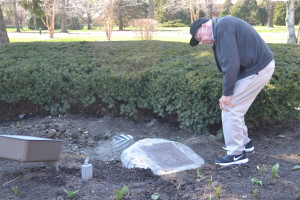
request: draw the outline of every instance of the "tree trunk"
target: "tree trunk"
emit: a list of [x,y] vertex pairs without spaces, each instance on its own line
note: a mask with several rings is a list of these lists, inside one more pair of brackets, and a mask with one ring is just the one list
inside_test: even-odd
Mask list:
[[9,43],[9,39],[7,33],[4,19],[1,8],[1,4],[0,6],[0,43]]
[[87,20],[88,30],[92,30],[92,25],[91,27],[92,21],[91,13],[90,15],[88,12],[87,16]]
[[114,24],[114,20],[113,18],[114,14],[113,10],[114,4],[113,0],[109,0],[103,7],[103,19],[104,29],[106,34],[106,38],[109,42],[110,41]]
[[153,19],[154,19],[154,0],[149,0],[149,7],[148,18]]
[[56,11],[55,13],[56,7],[56,0],[53,0],[52,11],[52,13],[50,25],[50,31],[49,29],[50,34],[50,38],[54,38],[54,29],[55,21],[55,17]]
[[212,19],[213,13],[213,5],[214,1],[209,0],[205,0],[205,17],[211,19]]
[[295,0],[290,0],[286,2],[286,25],[288,34],[287,43],[296,43],[296,37],[294,27],[295,15]]
[[198,19],[199,18],[200,10],[200,4],[197,4],[197,2],[195,3],[196,2],[192,2],[192,0],[189,0],[189,8],[191,20],[191,24],[192,23]]
[[193,23],[194,22],[192,12],[192,7],[191,0],[189,0],[189,9],[190,13],[191,23]]
[[299,26],[297,37],[297,43],[300,43],[300,23]]
[[49,34],[50,38],[54,38],[55,17],[56,11],[56,0],[47,0],[46,5],[46,11],[47,11],[45,15],[46,19],[46,21],[45,22],[43,18],[41,18],[44,24],[48,29]]
[[268,24],[268,28],[274,28],[273,24],[274,14],[274,9],[275,3],[273,1],[269,1],[267,6],[268,18],[268,22],[267,22]]
[[17,29],[16,32],[21,32],[20,29],[20,23],[18,22],[20,22],[17,10],[17,2],[18,1],[14,0],[13,3],[14,17],[15,25]]
[[119,29],[120,31],[123,30],[124,25],[123,20],[123,12],[122,5],[119,1],[118,8],[119,17],[118,15],[119,21]]
[[66,16],[66,0],[62,0],[61,3],[61,7],[62,5],[61,10],[61,32],[66,33],[68,33],[66,25],[66,19],[67,21]]
[[49,34],[50,38],[52,38],[53,40],[54,36],[54,28],[50,27],[52,28],[49,28],[48,32],[49,30]]

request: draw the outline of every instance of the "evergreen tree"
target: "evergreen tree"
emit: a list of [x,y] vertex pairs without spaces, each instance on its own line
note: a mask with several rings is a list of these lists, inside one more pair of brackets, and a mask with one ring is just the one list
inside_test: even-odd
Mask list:
[[154,9],[155,15],[155,19],[160,22],[162,23],[167,21],[166,14],[166,12],[164,8],[166,1],[167,0],[156,0],[154,1],[155,7],[155,11]]
[[231,10],[231,14],[246,21],[251,24],[256,24],[258,23],[257,16],[258,8],[256,0],[240,0],[235,4],[234,4]]
[[221,11],[220,11],[219,15],[220,17],[227,16],[231,15],[231,12],[230,11],[233,4],[232,4],[231,0],[226,0],[222,5]]
[[277,2],[279,3],[276,3],[274,10],[274,21],[273,21],[275,25],[280,25],[284,26],[285,24],[286,11],[286,7],[285,3],[281,2]]
[[268,19],[268,15],[265,3],[264,4],[263,2],[259,4],[258,7],[258,14],[257,12],[258,16],[257,14],[258,19],[262,26],[263,24],[263,26],[267,23]]

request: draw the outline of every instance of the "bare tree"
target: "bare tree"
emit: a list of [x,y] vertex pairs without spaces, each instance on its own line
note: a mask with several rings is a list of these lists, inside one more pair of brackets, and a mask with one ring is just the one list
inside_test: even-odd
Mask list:
[[173,14],[183,11],[187,10],[190,14],[191,22],[193,22],[198,19],[200,15],[201,5],[202,0],[168,0],[168,1],[164,7],[165,10],[170,13]]
[[4,18],[2,13],[1,4],[0,6],[0,43],[9,43],[9,39],[7,34]]
[[17,30],[17,32],[21,32],[20,29],[20,22],[18,13],[17,8],[17,0],[13,0],[13,4],[14,16],[15,25]]
[[286,25],[288,34],[287,43],[297,43],[294,27],[295,23],[295,0],[288,0],[286,3]]
[[54,38],[54,32],[55,18],[57,6],[57,0],[20,0],[20,4],[27,10],[29,11],[36,16],[41,18],[41,19],[43,23],[47,28],[49,33],[50,38]]
[[117,0],[116,2],[117,6],[118,16],[119,26],[119,30],[123,30],[124,25],[123,18],[124,8],[127,2],[124,0]]
[[17,0],[3,0],[1,1],[0,1],[2,4],[2,9],[3,13],[2,13],[10,22],[12,18],[13,20],[13,24],[16,26],[17,32],[20,32],[20,24],[18,15]]
[[183,11],[188,10],[190,14],[191,22],[192,22],[196,21],[199,17],[200,15],[200,11],[202,10],[207,18],[212,18],[215,12],[217,0],[168,0],[168,1],[164,8],[165,9],[169,12],[174,14],[175,13]]
[[99,17],[99,13],[101,6],[102,2],[104,5],[103,0],[73,0],[69,2],[71,3],[73,9],[76,13],[83,21],[87,23],[88,27],[88,31],[92,29],[92,24],[95,19]]
[[274,26],[273,27],[274,12],[275,2],[272,0],[264,0],[264,1],[266,4],[266,8],[268,16],[268,19],[267,24],[269,28],[273,28]]
[[191,24],[192,23],[198,19],[200,14],[201,6],[201,0],[189,0],[189,8],[191,20]]
[[22,29],[23,22],[24,20],[28,20],[29,18],[30,13],[24,9],[24,8],[19,5],[17,5],[18,20],[19,20],[20,29]]
[[45,21],[42,17],[42,20],[44,24],[48,29],[50,37],[50,38],[54,38],[54,31],[55,19],[57,3],[57,0],[46,0],[45,5],[44,14],[45,12]]
[[133,30],[138,38],[142,40],[152,40],[153,36],[153,34],[156,30],[157,27],[161,25],[160,24],[158,21],[148,18],[144,18],[146,19],[138,19],[132,20],[131,25],[133,28]]
[[125,8],[128,7],[135,6],[140,4],[142,3],[138,1],[140,0],[114,0],[114,6],[115,4],[116,13],[114,14],[118,15],[119,29],[119,30],[123,30],[124,24],[124,19],[125,15],[124,17]]
[[203,0],[202,3],[202,8],[204,12],[206,17],[211,19],[213,17],[214,7],[215,3],[216,5],[216,0]]
[[149,7],[148,14],[148,18],[153,19],[154,19],[154,0],[149,0]]
[[102,6],[101,12],[102,16],[102,17],[104,28],[106,35],[107,40],[110,40],[111,38],[113,28],[114,24],[114,11],[113,13],[114,1],[112,0],[105,0]]
[[65,33],[69,32],[67,30],[67,6],[69,2],[69,0],[61,0],[61,5],[60,3],[61,8],[60,9],[61,25],[61,32]]

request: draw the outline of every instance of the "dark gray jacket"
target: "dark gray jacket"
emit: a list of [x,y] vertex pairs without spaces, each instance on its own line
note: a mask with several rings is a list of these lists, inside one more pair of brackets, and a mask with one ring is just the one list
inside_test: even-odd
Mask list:
[[256,31],[247,22],[235,17],[224,17],[220,18],[212,19],[213,31],[213,36],[215,41],[213,47],[215,57],[218,68],[224,74],[223,81],[223,96],[229,96],[233,95],[233,91],[237,80],[244,78],[257,73],[268,65],[274,58],[274,56],[272,52]]

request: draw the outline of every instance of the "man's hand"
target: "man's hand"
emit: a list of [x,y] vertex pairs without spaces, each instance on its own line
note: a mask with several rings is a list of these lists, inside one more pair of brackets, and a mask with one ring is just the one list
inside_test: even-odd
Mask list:
[[221,110],[227,111],[229,110],[225,107],[228,106],[229,106],[233,108],[235,106],[231,101],[232,96],[222,96],[219,100],[219,105]]

